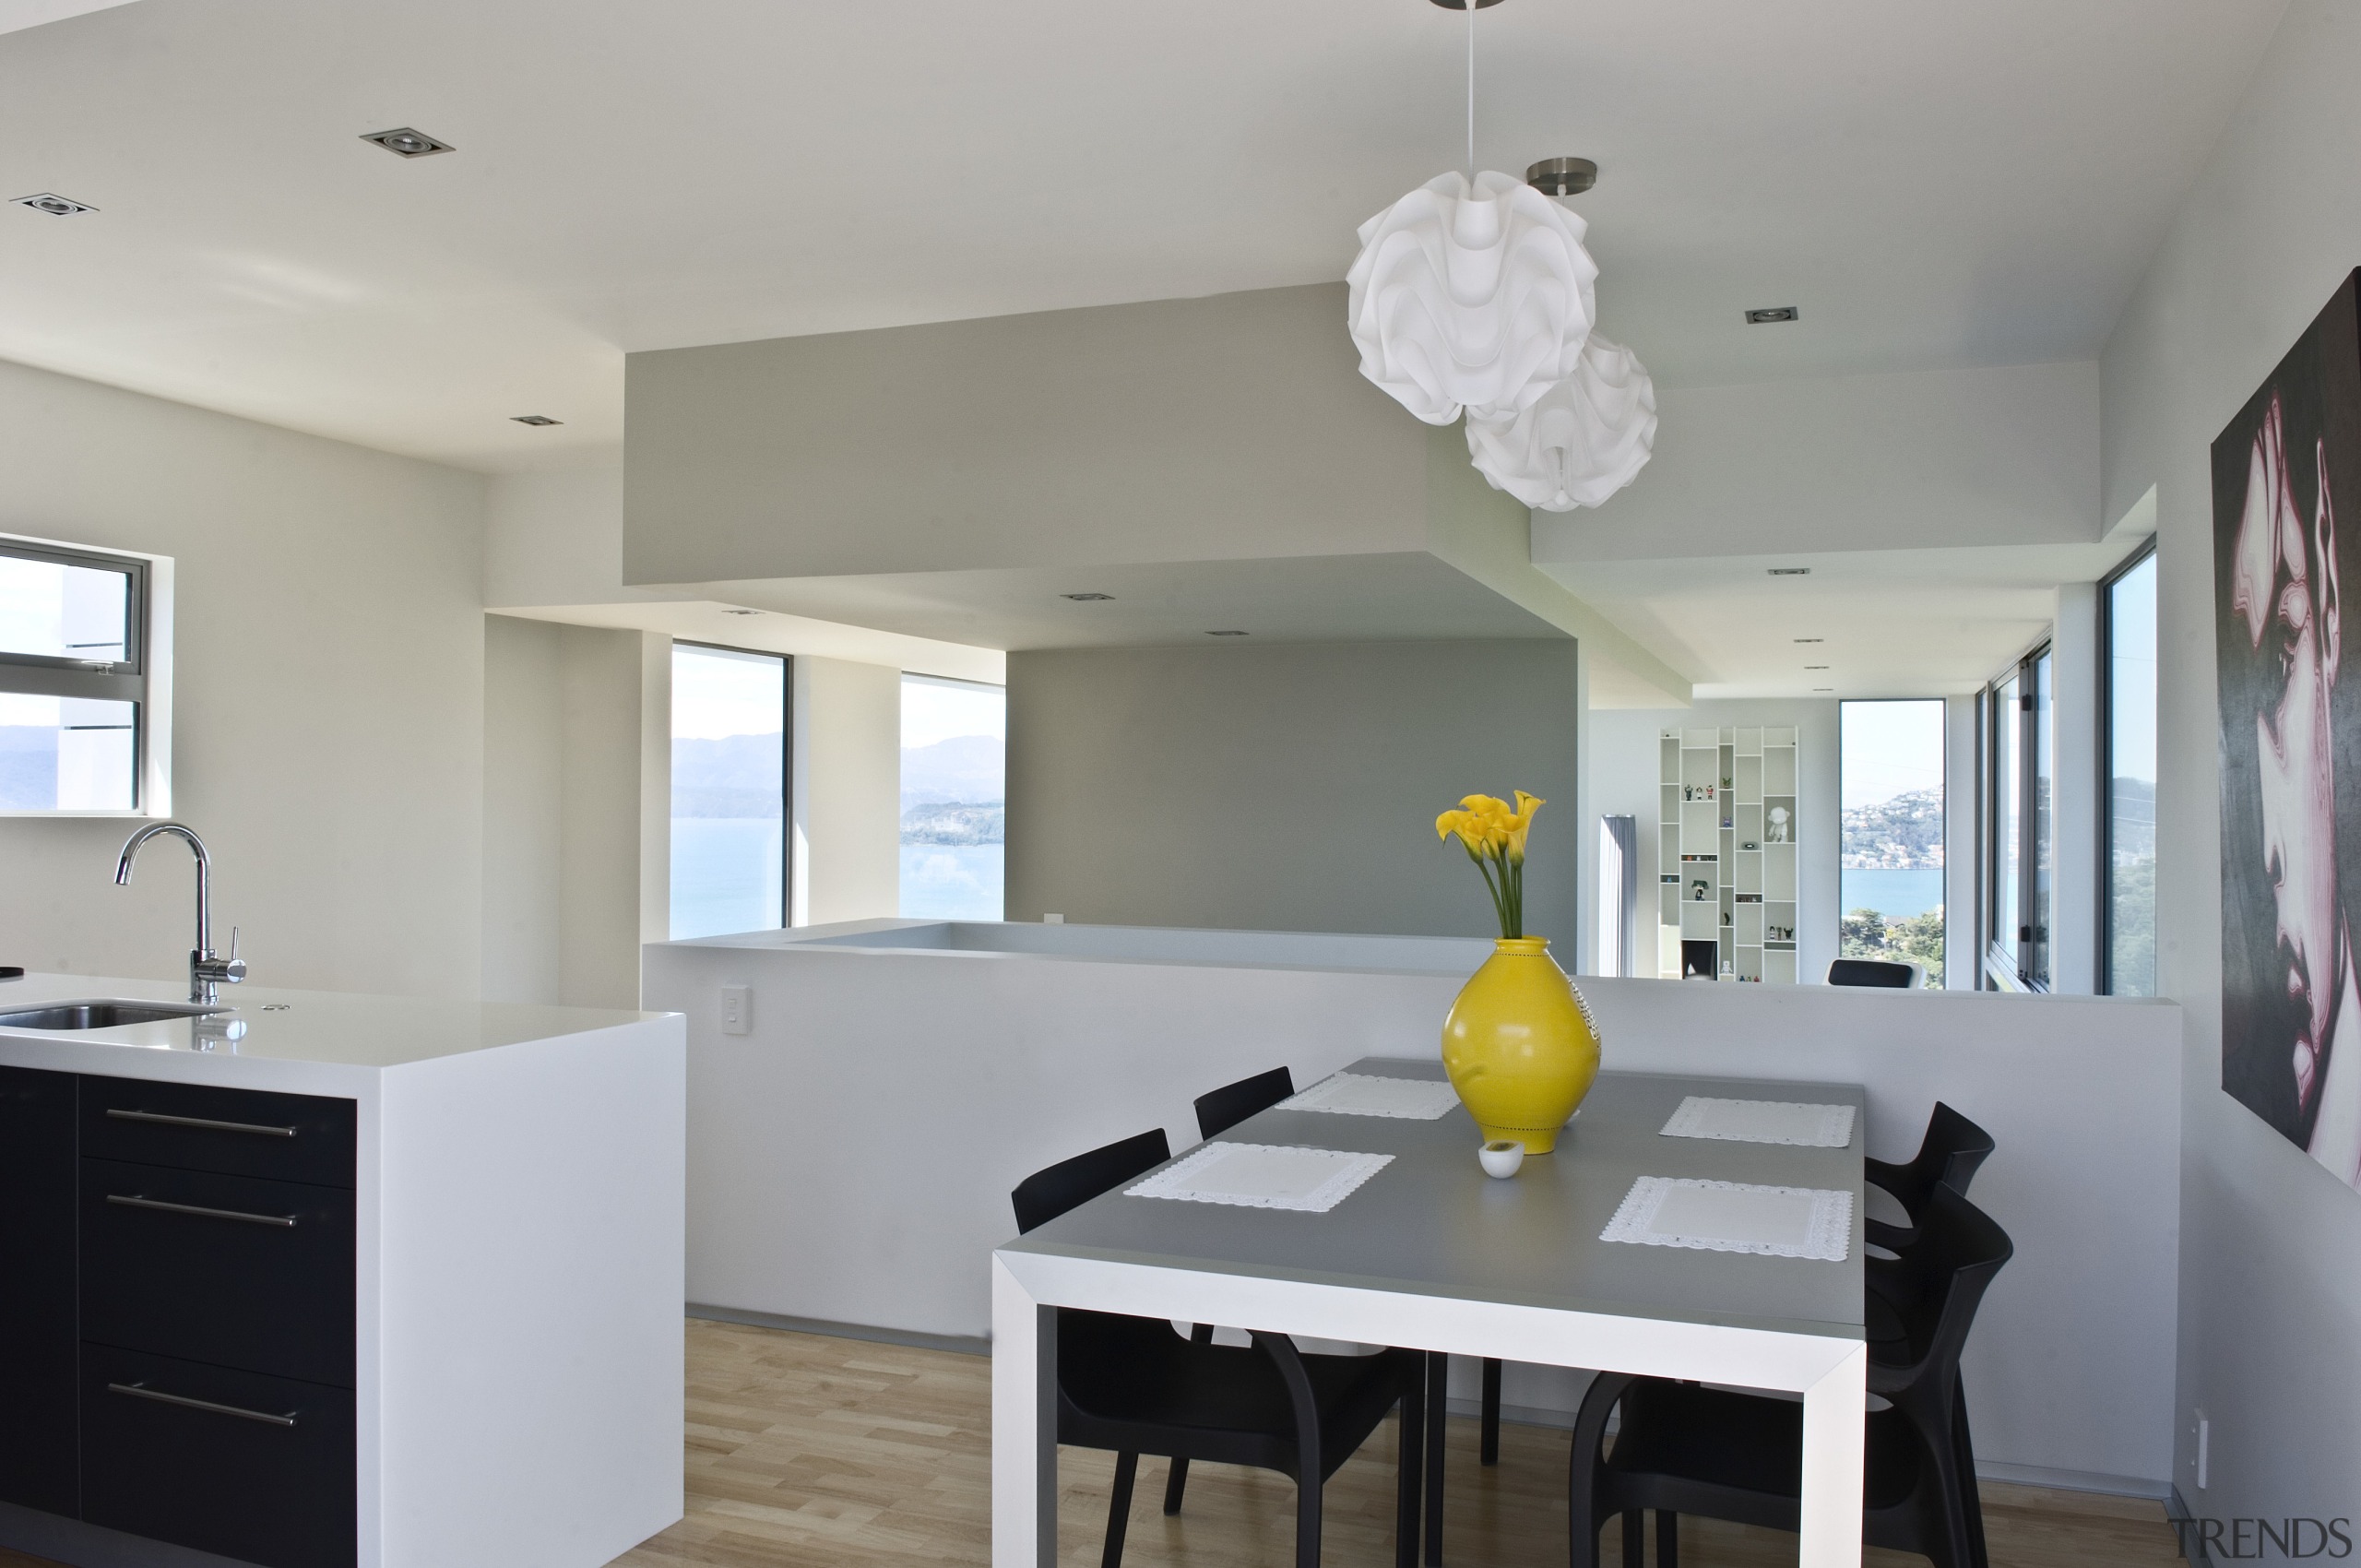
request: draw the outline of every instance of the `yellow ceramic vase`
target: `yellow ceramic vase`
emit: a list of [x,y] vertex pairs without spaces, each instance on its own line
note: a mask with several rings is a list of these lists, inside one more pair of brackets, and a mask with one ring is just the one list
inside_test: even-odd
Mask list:
[[1442,1056],[1450,1080],[1488,1140],[1516,1140],[1533,1156],[1551,1152],[1559,1133],[1590,1090],[1600,1066],[1600,1048],[1596,1031],[1580,994],[1549,954],[1547,938],[1503,938],[1456,998],[1442,1031]]

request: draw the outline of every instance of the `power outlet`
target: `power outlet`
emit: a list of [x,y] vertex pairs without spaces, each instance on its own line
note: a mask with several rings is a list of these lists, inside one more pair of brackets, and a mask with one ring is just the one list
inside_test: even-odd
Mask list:
[[720,1030],[724,1035],[745,1036],[751,1032],[752,1012],[751,987],[743,983],[720,987]]

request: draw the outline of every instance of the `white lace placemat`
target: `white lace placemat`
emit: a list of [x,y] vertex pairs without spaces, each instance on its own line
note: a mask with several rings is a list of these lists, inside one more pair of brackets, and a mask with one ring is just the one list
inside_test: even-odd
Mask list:
[[1680,1137],[1834,1148],[1849,1146],[1855,1118],[1854,1106],[1787,1102],[1691,1096],[1686,1098],[1660,1131],[1660,1135]]
[[1279,1103],[1277,1109],[1403,1119],[1435,1120],[1461,1103],[1452,1085],[1446,1081],[1409,1079],[1340,1072]]
[[1705,1180],[1638,1177],[1601,1237],[1603,1241],[1840,1262],[1849,1254],[1853,1196],[1849,1191],[1793,1188]]
[[1315,1213],[1327,1213],[1393,1159],[1394,1156],[1281,1146],[1215,1142],[1205,1145],[1167,1169],[1125,1190],[1128,1195]]

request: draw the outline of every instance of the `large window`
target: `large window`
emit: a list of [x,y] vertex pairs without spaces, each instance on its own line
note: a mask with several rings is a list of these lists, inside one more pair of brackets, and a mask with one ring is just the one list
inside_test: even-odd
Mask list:
[[905,918],[996,921],[1003,918],[1005,688],[907,674],[902,687],[900,912]]
[[90,553],[0,539],[0,813],[129,813],[160,803],[141,799],[154,790],[155,773],[142,788],[147,754],[148,563],[142,559]]
[[2054,662],[2047,645],[2027,655],[1987,690],[1983,703],[1987,766],[1986,963],[1988,978],[2006,988],[2047,990],[2050,982],[2051,909],[2054,891]]
[[671,710],[670,934],[675,940],[783,927],[787,920],[788,660],[778,656],[677,642],[673,647]]
[[1845,701],[1840,707],[1840,791],[1843,814],[1840,855],[1840,956],[1910,960],[1923,967],[1928,986],[1944,984],[1945,878],[1945,704],[1933,700]]
[[2103,747],[2105,821],[2100,908],[2103,992],[2127,995],[2156,994],[2155,894],[2155,798],[2157,769],[2156,559],[2152,549],[2106,581],[2101,588],[2104,725]]

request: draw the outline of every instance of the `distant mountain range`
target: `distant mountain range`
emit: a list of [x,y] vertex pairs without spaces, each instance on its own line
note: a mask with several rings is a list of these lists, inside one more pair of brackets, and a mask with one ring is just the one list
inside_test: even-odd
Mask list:
[[1843,811],[1840,866],[1854,870],[1880,869],[1940,868],[1943,865],[1944,795],[1940,789],[1929,789],[1898,795],[1883,802]]
[[996,736],[955,736],[924,747],[906,748],[901,753],[900,800],[906,814],[912,806],[930,803],[999,804],[1005,799],[1005,743]]
[[775,733],[706,739],[675,738],[672,743],[671,814],[674,817],[750,819],[780,817],[785,791],[781,777],[783,735]]

